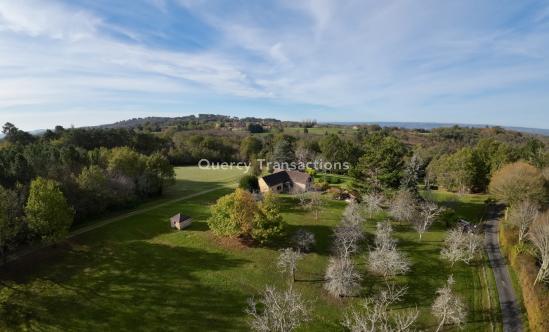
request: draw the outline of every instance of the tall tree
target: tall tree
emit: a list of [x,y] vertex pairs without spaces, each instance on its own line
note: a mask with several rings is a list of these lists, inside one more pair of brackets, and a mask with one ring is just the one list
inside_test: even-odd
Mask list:
[[258,138],[254,136],[247,136],[247,137],[243,139],[240,145],[240,153],[242,157],[246,160],[249,160],[258,155],[261,151],[263,147],[262,141]]
[[18,215],[18,205],[17,207],[18,199],[17,194],[0,186],[0,256],[5,260],[7,256],[15,247],[17,243],[16,238],[21,229],[22,223]]
[[404,162],[403,158],[406,154],[407,150],[404,144],[396,138],[392,136],[385,136],[379,133],[375,133],[367,137],[364,146],[364,155],[360,158],[354,171],[352,172],[359,187],[369,189],[380,190],[386,188],[398,188],[401,182],[404,168]]
[[273,151],[271,158],[272,161],[278,163],[288,163],[295,162],[295,153],[293,148],[292,143],[287,140],[282,138],[277,141],[274,146]]
[[26,218],[30,229],[38,234],[44,242],[49,244],[59,242],[67,235],[74,218],[74,211],[68,204],[57,182],[39,177],[31,182],[28,200],[25,209]]

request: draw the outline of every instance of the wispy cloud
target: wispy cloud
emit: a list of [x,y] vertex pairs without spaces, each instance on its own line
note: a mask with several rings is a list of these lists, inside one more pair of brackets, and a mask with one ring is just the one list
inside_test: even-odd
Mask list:
[[[420,6],[412,1],[336,1],[220,2],[193,0],[145,0],[128,3],[126,10],[114,9],[107,0],[89,1],[0,1],[0,117],[20,122],[23,127],[36,126],[26,117],[18,117],[20,110],[67,115],[66,123],[90,124],[91,118],[77,115],[105,110],[95,123],[125,118],[131,110],[138,114],[174,114],[179,104],[182,113],[232,110],[247,115],[271,116],[270,112],[289,118],[320,116],[318,120],[376,120],[485,122],[549,127],[546,105],[549,99],[543,91],[549,86],[549,24],[547,7],[541,2],[511,2],[503,5],[497,1],[423,2]],[[292,108],[297,109],[324,110],[318,114],[293,113]],[[527,96],[529,102],[519,105],[520,96]],[[285,104],[286,114],[278,108]],[[494,112],[506,113],[495,118]],[[518,112],[527,116],[512,116]]]

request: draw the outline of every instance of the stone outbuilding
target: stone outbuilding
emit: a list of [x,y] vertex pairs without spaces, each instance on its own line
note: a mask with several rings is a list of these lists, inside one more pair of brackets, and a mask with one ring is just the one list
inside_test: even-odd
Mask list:
[[291,170],[282,170],[266,176],[259,178],[259,188],[262,193],[268,192],[279,193],[291,193],[306,192],[311,190],[313,183],[313,178],[308,173]]
[[180,230],[186,228],[192,224],[192,218],[188,216],[185,216],[180,213],[170,218],[170,221],[171,227]]

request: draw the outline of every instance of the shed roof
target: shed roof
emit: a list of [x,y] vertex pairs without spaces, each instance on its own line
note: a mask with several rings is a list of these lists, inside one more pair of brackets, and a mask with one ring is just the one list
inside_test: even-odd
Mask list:
[[170,220],[175,221],[181,222],[186,220],[193,219],[189,216],[187,216],[180,214],[182,213],[179,213],[170,218]]

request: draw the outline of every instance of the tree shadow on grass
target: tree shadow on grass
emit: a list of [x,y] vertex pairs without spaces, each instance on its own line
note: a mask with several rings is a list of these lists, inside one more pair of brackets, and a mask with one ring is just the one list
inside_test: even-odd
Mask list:
[[125,331],[148,330],[176,331],[195,330],[239,330],[246,329],[243,318],[247,295],[242,290],[204,282],[205,274],[223,270],[236,269],[249,261],[232,258],[222,253],[179,247],[173,247],[141,241],[127,243],[119,243],[97,248],[93,251],[69,251],[58,263],[45,262],[45,265],[29,267],[24,260],[12,265],[9,270],[0,274],[0,279],[20,290],[12,292],[6,304],[17,311],[8,322],[10,329],[17,330],[25,326],[34,326],[35,330],[86,331],[93,330],[116,330]]
[[278,243],[272,248],[281,249],[287,247],[292,246],[291,240],[293,235],[300,229],[313,233],[315,237],[315,243],[312,248],[310,252],[316,253],[320,255],[327,256],[331,254],[331,248],[333,240],[333,227],[325,225],[296,225],[288,224],[287,227],[287,236],[285,240]]
[[289,196],[278,196],[277,199],[277,203],[279,206],[281,212],[296,214],[303,215],[309,212],[306,209],[299,205],[297,198]]

